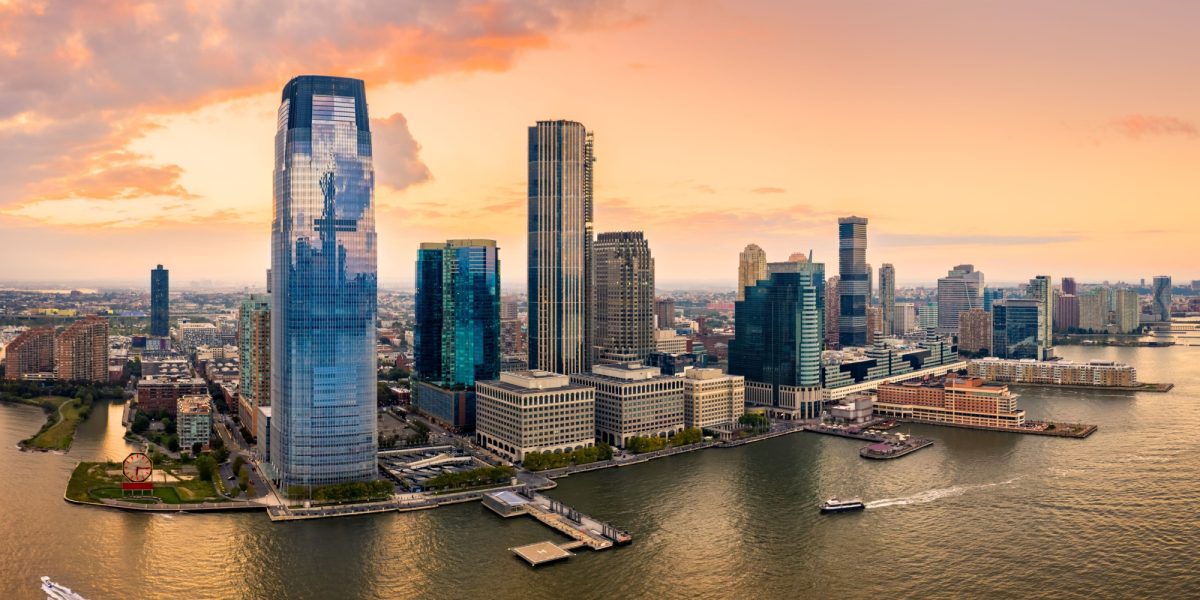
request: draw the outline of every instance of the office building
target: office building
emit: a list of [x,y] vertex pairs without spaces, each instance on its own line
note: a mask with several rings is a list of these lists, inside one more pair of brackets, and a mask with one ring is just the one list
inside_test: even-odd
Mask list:
[[517,297],[511,296],[502,296],[500,302],[500,317],[501,321],[516,321],[519,317],[519,301]]
[[959,320],[959,327],[958,350],[964,354],[975,355],[985,355],[990,352],[992,331],[992,314],[980,308],[972,308],[961,313]]
[[1063,277],[1061,281],[1061,287],[1063,295],[1078,295],[1077,283],[1073,277]]
[[989,381],[1012,383],[1068,385],[1103,387],[1135,387],[1139,385],[1135,368],[1129,365],[1111,361],[1095,360],[1083,363],[1061,360],[1051,361],[1007,360],[996,358],[969,361],[967,370],[969,375],[983,378]]
[[478,380],[496,379],[500,372],[501,338],[500,311],[500,264],[496,244],[493,240],[463,239],[437,243],[422,243],[418,251],[415,304],[414,349],[415,373],[420,380],[439,383],[447,387],[472,385]]
[[705,429],[724,428],[731,428],[745,412],[745,377],[734,375],[727,375],[718,369],[706,368],[693,368],[686,371],[683,378],[684,418],[684,427]]
[[895,269],[891,263],[884,263],[879,272],[879,287],[880,305],[883,320],[881,330],[884,335],[890,336],[895,334],[894,318],[896,302],[895,297]]
[[868,222],[866,218],[852,216],[839,219],[839,282],[838,287],[840,296],[839,307],[839,344],[842,348],[855,346],[859,347],[867,345],[867,333],[866,310],[869,301],[870,283],[866,260],[867,238],[866,230]]
[[1131,333],[1138,330],[1140,310],[1138,294],[1135,290],[1124,288],[1116,291],[1114,301],[1115,299],[1114,317],[1113,322],[1118,333]]
[[829,277],[826,281],[824,318],[825,319],[824,334],[825,348],[834,349],[840,348],[840,321],[839,317],[840,309],[840,279],[837,275]]
[[916,306],[910,302],[902,302],[896,304],[893,312],[892,333],[897,336],[905,334],[918,328],[918,324]]
[[675,316],[675,304],[673,299],[656,299],[655,304],[656,329],[669,329],[674,328]]
[[1027,296],[1038,303],[1038,332],[1037,336],[1038,350],[1038,360],[1049,360],[1053,355],[1053,288],[1051,276],[1039,275],[1029,281],[1027,288]]
[[660,372],[665,375],[681,375],[693,368],[698,367],[703,365],[703,355],[699,355],[695,353],[665,353],[656,351],[650,354],[645,364],[659,368]]
[[679,377],[663,375],[658,367],[645,366],[638,362],[595,365],[590,373],[579,373],[569,376],[572,384],[595,389],[595,436],[597,440],[619,447],[624,447],[632,437],[670,437],[683,430],[684,421],[684,379]]
[[951,269],[946,277],[938,278],[937,303],[937,332],[947,335],[956,335],[959,331],[959,314],[973,308],[984,308],[983,296],[984,282],[984,273],[975,270],[972,264],[960,264]]
[[595,355],[597,362],[614,363],[645,360],[649,353],[655,351],[655,332],[654,259],[642,232],[607,232],[598,234],[594,249],[594,277]]
[[541,121],[529,128],[528,215],[528,287],[529,317],[528,325],[529,363],[531,369],[567,374],[589,370],[592,361],[593,341],[592,289],[593,275],[593,189],[594,154],[593,137],[580,122],[560,121]]
[[746,246],[739,256],[737,300],[743,300],[745,296],[745,288],[756,285],[759,280],[767,279],[767,258],[765,252],[758,246],[752,243]]
[[29,376],[52,374],[55,370],[55,336],[54,329],[50,327],[35,327],[23,331],[4,348],[5,364],[5,378],[11,380],[19,380]]
[[186,396],[208,396],[208,387],[204,380],[198,377],[186,376],[182,377],[160,376],[145,376],[138,381],[136,395],[138,412],[153,414],[161,411],[174,418],[178,400]]
[[810,263],[791,272],[781,270],[771,273],[768,279],[746,289],[746,299],[735,304],[735,338],[729,342],[729,374],[745,376],[747,400],[754,404],[769,407],[773,413],[790,418],[812,418],[820,414],[822,335],[818,305],[817,272],[823,273],[823,264]]
[[1090,290],[1079,297],[1080,314],[1079,323],[1079,329],[1090,332],[1101,333],[1106,331],[1109,320],[1109,290],[1104,287]]
[[868,344],[874,344],[875,340],[884,337],[883,328],[883,317],[881,307],[877,306],[868,306],[867,311],[868,337]]
[[818,332],[826,331],[826,304],[827,298],[825,276],[825,267],[824,263],[812,261],[812,250],[809,254],[805,260],[792,260],[785,262],[768,263],[768,278],[775,273],[798,273],[808,275],[816,289],[816,299],[818,319]]
[[63,380],[76,381],[107,382],[108,378],[108,319],[96,316],[89,316],[76,321],[67,326],[57,337],[55,345],[55,362],[56,377]]
[[1003,291],[999,289],[984,287],[982,292],[983,302],[983,309],[991,313],[993,301],[1001,299],[1005,296],[1004,295]]
[[272,381],[271,458],[281,491],[369,479],[376,477],[377,425],[376,347],[377,275],[372,146],[364,84],[361,80],[324,76],[301,76],[290,81],[283,89],[275,141],[275,194],[272,230],[271,357]]
[[1078,296],[1071,294],[1062,294],[1056,298],[1054,306],[1054,327],[1055,331],[1062,332],[1072,331],[1080,328],[1080,300]]
[[169,271],[160,264],[151,272],[151,312],[150,335],[157,337],[168,337],[170,333],[169,322]]
[[192,453],[198,443],[202,452],[209,449],[210,436],[212,428],[212,415],[213,409],[211,398],[206,394],[180,397],[177,401],[175,414],[177,435],[180,449],[184,452]]
[[414,380],[412,386],[412,399],[411,404],[414,409],[444,428],[462,432],[474,429],[476,418],[476,393],[473,387],[468,388],[461,385],[455,386],[446,386],[418,380]]
[[568,376],[544,371],[523,371],[519,372],[502,372],[498,380],[476,382],[476,431],[479,445],[514,462],[522,461],[526,454],[534,452],[568,452],[595,445],[595,388],[572,383]]
[[690,351],[689,346],[689,337],[679,334],[673,329],[659,329],[655,331],[655,351],[660,353],[677,354],[686,353]]
[[912,421],[940,424],[1001,428],[1022,428],[1025,423],[1025,412],[1017,406],[1017,395],[1012,393],[1006,385],[988,384],[983,378],[947,376],[945,377],[884,384],[879,385],[874,411],[877,416],[899,418]]
[[1155,276],[1153,280],[1151,301],[1152,313],[1159,321],[1170,321],[1171,316],[1172,294],[1172,279],[1168,276]]
[[271,402],[270,309],[270,300],[268,296],[254,294],[244,299],[239,309],[239,332],[238,349],[240,374],[238,408],[239,418],[248,431],[258,432],[257,420],[259,413],[259,407],[269,406]]
[[1039,344],[1039,302],[1030,299],[1007,298],[993,302],[992,312],[993,320],[992,345],[992,355],[1000,358],[1041,360],[1042,354]]
[[939,305],[935,303],[921,304],[917,309],[918,328],[923,330],[934,329],[938,329],[939,317]]
[[215,346],[221,344],[217,326],[212,323],[181,323],[178,328],[178,340],[181,351],[188,353],[194,352],[198,348],[202,346]]

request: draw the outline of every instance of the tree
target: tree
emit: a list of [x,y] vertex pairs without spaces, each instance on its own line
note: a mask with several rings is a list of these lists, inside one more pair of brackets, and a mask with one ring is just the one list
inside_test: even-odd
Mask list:
[[180,446],[177,436],[171,435],[168,439],[167,448],[172,452],[177,452],[180,450]]
[[394,397],[387,383],[381,381],[377,383],[377,406],[381,407],[390,405],[394,403],[393,401]]
[[139,412],[135,417],[132,426],[132,431],[137,434],[141,434],[147,431],[150,425],[150,419],[144,414]]
[[191,453],[193,457],[199,456],[203,446],[201,442],[194,442],[192,446]]
[[201,455],[196,461],[196,466],[200,479],[207,481],[212,481],[217,469],[217,462],[212,456],[206,455]]
[[218,463],[223,462],[228,459],[230,452],[228,449],[223,446],[213,449],[212,456]]
[[165,417],[161,420],[165,433],[172,434],[176,433],[176,423],[172,419]]
[[246,462],[243,456],[239,455],[234,458],[232,464],[232,468],[233,472],[238,473],[245,464]]

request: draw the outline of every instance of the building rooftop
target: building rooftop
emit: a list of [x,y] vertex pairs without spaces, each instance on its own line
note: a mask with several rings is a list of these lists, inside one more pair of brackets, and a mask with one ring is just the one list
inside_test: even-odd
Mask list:
[[572,384],[568,376],[547,371],[537,370],[525,370],[521,371],[501,372],[499,380],[488,381],[483,383],[518,393],[535,393],[539,391],[574,389],[592,389],[588,386]]
[[195,395],[191,396],[183,396],[177,400],[177,413],[181,415],[211,415],[212,411],[212,406],[211,399],[206,395]]
[[639,362],[622,363],[595,365],[590,374],[582,373],[578,375],[600,376],[625,381],[637,381],[671,376],[662,376],[660,368],[651,366],[644,366]]

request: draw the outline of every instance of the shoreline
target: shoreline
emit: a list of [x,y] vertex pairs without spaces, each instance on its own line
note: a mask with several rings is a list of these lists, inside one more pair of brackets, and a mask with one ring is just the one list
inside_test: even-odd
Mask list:
[[1017,387],[1022,386],[1046,388],[1074,389],[1098,391],[1166,393],[1174,389],[1175,383],[1143,383],[1136,387],[1104,386],[1077,384],[1038,383],[993,381],[989,380],[989,383],[994,383]]

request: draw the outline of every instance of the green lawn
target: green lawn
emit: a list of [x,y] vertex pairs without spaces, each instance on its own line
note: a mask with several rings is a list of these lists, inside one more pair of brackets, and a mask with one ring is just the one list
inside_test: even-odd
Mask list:
[[[83,502],[96,502],[102,499],[125,499],[130,501],[147,502],[133,497],[124,497],[120,485],[123,478],[118,472],[120,465],[116,463],[97,463],[81,462],[73,472],[67,487],[66,496],[71,499]],[[163,483],[156,481],[152,495],[160,499],[162,503],[170,504],[212,502],[222,502],[227,500],[217,495],[212,482],[195,479]],[[156,466],[155,480],[158,476],[157,471],[161,469],[175,475],[194,476],[194,469],[190,472],[184,471],[177,462],[166,462]]]
[[49,409],[46,425],[37,434],[30,438],[22,441],[24,447],[42,450],[69,450],[77,427],[85,417],[89,409],[79,400],[56,396],[44,396],[29,400],[32,403]]

